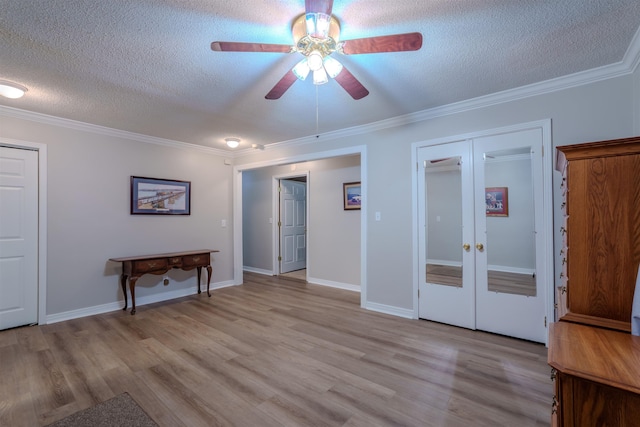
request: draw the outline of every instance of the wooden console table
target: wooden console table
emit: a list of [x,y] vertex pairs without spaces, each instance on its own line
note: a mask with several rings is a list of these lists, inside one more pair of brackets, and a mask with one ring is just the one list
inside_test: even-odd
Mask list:
[[131,257],[111,258],[110,261],[122,263],[122,273],[120,281],[124,296],[125,302],[124,310],[126,310],[128,305],[126,287],[126,282],[128,277],[132,304],[131,315],[134,315],[136,311],[135,296],[135,285],[137,280],[144,274],[150,274],[161,275],[174,268],[185,270],[189,270],[197,268],[197,279],[198,293],[201,293],[200,286],[202,267],[206,267],[208,273],[207,284],[207,293],[210,298],[210,290],[209,290],[212,271],[210,260],[210,253],[220,252],[216,250],[204,249],[198,250],[170,253]]

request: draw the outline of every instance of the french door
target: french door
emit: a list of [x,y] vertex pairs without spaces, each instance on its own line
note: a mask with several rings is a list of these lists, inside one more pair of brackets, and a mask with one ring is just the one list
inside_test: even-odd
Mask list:
[[543,199],[542,129],[536,128],[481,137],[418,149],[419,172],[418,177],[419,254],[419,317],[473,329],[477,329],[544,343],[546,339],[545,306],[547,285],[544,279],[547,267],[545,253]]

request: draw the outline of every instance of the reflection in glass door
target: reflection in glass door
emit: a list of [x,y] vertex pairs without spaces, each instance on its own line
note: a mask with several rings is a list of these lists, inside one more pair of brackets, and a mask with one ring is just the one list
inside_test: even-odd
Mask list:
[[419,309],[420,317],[432,320],[469,328],[475,328],[473,276],[474,272],[473,253],[470,249],[473,236],[473,199],[472,174],[469,144],[465,141],[440,146],[428,147],[420,150],[419,163],[421,171],[418,186],[419,195],[420,241],[420,289]]
[[545,343],[546,335],[544,300],[537,273],[544,270],[544,255],[542,195],[543,183],[542,174],[541,129],[533,129],[524,131],[474,139],[474,182],[476,186],[476,325],[478,329]]

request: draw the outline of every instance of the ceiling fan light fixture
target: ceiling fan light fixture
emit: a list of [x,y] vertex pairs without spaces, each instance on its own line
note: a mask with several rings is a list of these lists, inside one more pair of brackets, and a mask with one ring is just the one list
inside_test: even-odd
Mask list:
[[313,75],[313,83],[316,85],[320,85],[324,84],[328,82],[328,77],[326,72],[324,68],[321,68],[317,70],[314,70]]
[[229,137],[230,138],[225,138],[226,145],[230,148],[235,148],[239,146],[241,140],[239,138],[235,138]]
[[308,75],[310,71],[310,67],[309,67],[307,58],[305,58],[299,62],[292,70],[294,74],[295,74],[297,78],[304,81]]
[[337,60],[329,56],[327,56],[324,60],[324,67],[327,73],[331,78],[335,78],[342,71],[343,67],[341,63]]
[[325,39],[329,35],[329,31],[331,22],[331,16],[324,13],[312,12],[314,13],[307,13],[305,17],[307,33],[310,36],[319,39]]
[[315,50],[311,52],[307,58],[307,63],[311,71],[316,71],[323,68],[323,57],[321,53],[317,50]]
[[16,99],[22,97],[28,89],[21,85],[14,83],[2,80],[0,80],[0,95],[7,98]]

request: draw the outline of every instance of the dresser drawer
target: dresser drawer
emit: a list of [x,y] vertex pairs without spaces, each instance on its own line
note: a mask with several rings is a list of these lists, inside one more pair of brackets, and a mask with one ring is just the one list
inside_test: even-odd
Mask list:
[[178,267],[182,266],[182,257],[178,256],[179,257],[172,257],[168,258],[168,263],[169,267]]
[[149,273],[158,272],[164,272],[168,270],[168,263],[167,259],[151,259],[147,260],[142,260],[134,261],[132,268],[132,273],[137,274]]
[[183,267],[187,268],[191,267],[206,266],[210,264],[210,254],[206,253],[208,254],[186,255],[182,257],[182,263]]

